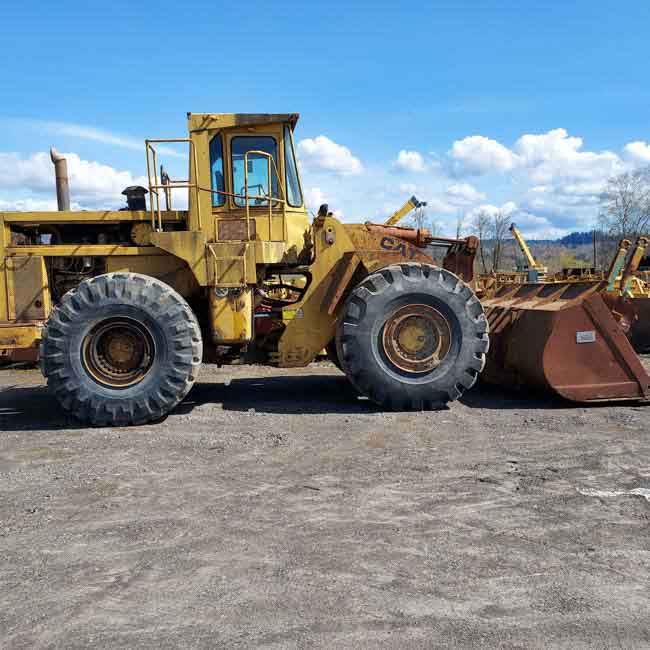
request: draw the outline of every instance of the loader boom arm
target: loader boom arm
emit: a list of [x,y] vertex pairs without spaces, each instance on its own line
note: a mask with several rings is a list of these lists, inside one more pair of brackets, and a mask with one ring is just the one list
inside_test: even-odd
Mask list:
[[535,269],[539,268],[523,236],[519,230],[514,223],[510,225],[510,230],[518,244],[525,258],[528,265],[530,269]]

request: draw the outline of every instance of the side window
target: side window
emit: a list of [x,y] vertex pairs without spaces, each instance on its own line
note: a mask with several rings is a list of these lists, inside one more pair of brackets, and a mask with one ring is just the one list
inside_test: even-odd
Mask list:
[[284,152],[286,175],[287,199],[290,206],[295,207],[300,207],[303,201],[300,183],[298,178],[296,160],[291,131],[289,127],[285,125],[284,130]]
[[225,199],[225,186],[222,139],[221,135],[217,135],[210,141],[210,163],[211,175],[212,203],[213,207],[218,207],[224,205]]
[[[244,206],[245,180],[244,160],[246,152],[253,151],[262,151],[271,154],[277,165],[277,147],[276,140],[269,136],[238,136],[233,138],[231,142],[233,178],[233,190],[236,195],[234,203],[238,206]],[[268,206],[267,196],[269,187],[268,168],[268,160],[265,156],[257,154],[248,154],[248,192],[249,198],[248,202],[250,206]],[[271,169],[271,191],[273,197],[278,197],[278,186],[276,173],[272,164]]]

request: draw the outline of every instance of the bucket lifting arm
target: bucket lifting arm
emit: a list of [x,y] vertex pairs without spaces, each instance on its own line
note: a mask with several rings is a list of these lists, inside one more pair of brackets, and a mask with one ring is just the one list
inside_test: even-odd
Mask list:
[[621,295],[626,295],[629,297],[635,297],[631,287],[635,281],[635,275],[644,256],[647,248],[650,246],[650,240],[646,237],[642,236],[637,239],[634,249],[627,262],[623,271],[620,286]]
[[617,289],[617,280],[621,274],[625,265],[625,260],[632,243],[626,239],[620,241],[618,250],[611,263],[606,277],[607,283],[607,291],[610,293],[615,293]]
[[425,207],[428,203],[419,201],[415,196],[412,196],[406,203],[388,218],[384,225],[389,226],[393,226],[397,223],[412,210]]

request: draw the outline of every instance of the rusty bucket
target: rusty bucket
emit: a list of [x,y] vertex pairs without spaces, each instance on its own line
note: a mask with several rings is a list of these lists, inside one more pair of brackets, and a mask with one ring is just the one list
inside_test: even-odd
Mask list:
[[634,348],[637,352],[650,353],[650,296],[637,296],[632,299],[637,318],[632,326],[631,333],[631,341]]
[[630,399],[648,399],[650,395],[650,378],[625,334],[634,320],[634,309],[628,299],[612,299],[607,293],[607,281],[586,281],[581,282],[535,283],[503,286],[492,296],[482,300],[490,325],[491,348],[482,378],[488,382],[502,385],[536,388],[550,391],[566,399],[578,402]]

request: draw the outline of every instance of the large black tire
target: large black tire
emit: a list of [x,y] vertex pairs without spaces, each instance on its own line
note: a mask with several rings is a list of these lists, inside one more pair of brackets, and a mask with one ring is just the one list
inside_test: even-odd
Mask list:
[[327,352],[328,360],[336,366],[339,370],[343,371],[341,363],[338,356],[338,353],[335,336],[327,345],[325,349]]
[[[485,355],[489,347],[488,323],[479,300],[469,286],[452,273],[426,264],[407,263],[387,267],[369,276],[353,290],[345,305],[337,326],[337,340],[338,357],[347,376],[358,391],[383,407],[394,410],[427,410],[438,409],[461,396],[463,392],[473,386],[485,364]],[[432,353],[426,362],[404,360],[393,351],[397,344],[386,343],[387,327],[393,328],[396,315],[409,312],[413,315],[400,318],[420,319],[419,313],[426,312],[446,329],[445,346],[436,347],[435,336],[419,337],[416,341],[426,340],[431,349],[445,348],[445,355],[439,359]]]
[[169,286],[152,277],[133,273],[109,273],[82,282],[78,288],[67,293],[52,312],[44,329],[40,352],[41,368],[49,387],[63,408],[80,421],[97,426],[142,424],[162,417],[171,411],[186,395],[195,381],[202,358],[202,339],[197,319],[185,300]]

